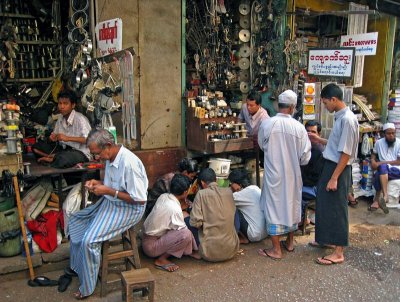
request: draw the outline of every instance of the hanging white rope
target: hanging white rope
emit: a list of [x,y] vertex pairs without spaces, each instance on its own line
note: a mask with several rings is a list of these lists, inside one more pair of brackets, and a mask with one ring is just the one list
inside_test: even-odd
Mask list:
[[133,58],[132,54],[128,51],[126,51],[125,55],[121,58],[119,63],[120,67],[120,71],[122,78],[122,90],[123,94],[122,113],[123,135],[124,144],[131,145],[131,140],[137,138],[136,119],[134,97],[134,88],[133,65]]
[[[348,18],[348,22],[347,33],[348,35],[365,33],[367,32],[368,18],[368,14],[350,14]],[[363,82],[364,57],[365,56],[355,56],[355,64],[353,80],[353,87],[361,87]],[[368,10],[369,8],[368,6],[356,4],[351,2],[349,5],[349,11],[359,11]]]

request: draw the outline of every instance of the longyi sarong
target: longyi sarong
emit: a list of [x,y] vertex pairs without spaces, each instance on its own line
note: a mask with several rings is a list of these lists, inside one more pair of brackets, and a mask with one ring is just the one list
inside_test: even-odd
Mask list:
[[130,204],[120,200],[111,201],[103,197],[93,205],[71,215],[69,222],[70,246],[70,266],[78,275],[80,283],[79,291],[84,297],[92,294],[96,286],[101,257],[101,243],[114,237],[122,233],[139,222],[144,212],[145,205]]
[[347,165],[339,177],[337,183],[337,191],[327,191],[326,187],[337,165],[336,163],[325,159],[323,168],[318,185],[316,200],[316,224],[315,241],[322,245],[328,245],[347,246],[348,244],[349,231],[348,214],[348,204],[347,197],[349,190],[351,175],[351,166]]
[[192,233],[188,228],[185,228],[180,230],[171,230],[167,232],[161,237],[145,235],[143,236],[142,245],[143,250],[146,255],[150,257],[158,257],[165,253],[181,259],[182,255],[188,255],[192,254],[193,250],[198,250],[198,248]]

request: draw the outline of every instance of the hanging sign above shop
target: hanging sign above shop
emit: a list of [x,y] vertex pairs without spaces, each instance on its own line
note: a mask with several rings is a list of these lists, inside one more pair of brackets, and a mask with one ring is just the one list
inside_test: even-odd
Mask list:
[[314,48],[316,49],[309,49],[308,62],[308,74],[310,75],[328,77],[332,77],[351,78],[353,74],[353,70],[354,54],[355,48],[350,48],[320,49]]
[[358,34],[351,35],[341,36],[341,42],[340,47],[355,47],[355,55],[358,56],[375,55],[377,47],[378,39],[378,32],[374,32],[370,33]]
[[108,21],[99,22],[96,26],[96,34],[98,50],[100,51],[100,56],[105,56],[116,52],[122,50],[122,19],[116,18],[117,19],[106,20]]

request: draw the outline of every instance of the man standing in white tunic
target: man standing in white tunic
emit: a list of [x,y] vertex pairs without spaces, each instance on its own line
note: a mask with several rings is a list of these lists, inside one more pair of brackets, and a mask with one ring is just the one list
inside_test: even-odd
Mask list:
[[[301,202],[302,180],[301,176],[300,165],[306,165],[311,157],[311,144],[304,126],[292,117],[294,113],[297,102],[297,96],[292,90],[285,90],[279,97],[278,103],[279,113],[274,117],[263,121],[260,127],[258,135],[258,143],[260,147],[264,152],[264,174],[261,198],[261,206],[264,210],[267,224],[267,232],[271,237],[273,247],[270,249],[259,249],[259,255],[271,258],[277,260],[282,258],[282,253],[281,246],[288,252],[294,251],[293,236],[298,224],[301,220]],[[280,235],[288,234],[285,241],[280,242]]]

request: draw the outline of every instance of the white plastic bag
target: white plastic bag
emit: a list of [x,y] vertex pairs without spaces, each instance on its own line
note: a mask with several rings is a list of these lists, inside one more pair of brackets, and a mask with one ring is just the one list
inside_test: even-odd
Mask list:
[[[74,213],[80,210],[81,200],[82,202],[82,196],[81,192],[82,184],[78,183],[71,189],[63,203],[64,225],[64,229],[66,237],[67,236],[69,232],[68,231],[68,221],[70,216]],[[85,192],[84,197],[85,205],[86,206],[88,195],[86,189]]]

